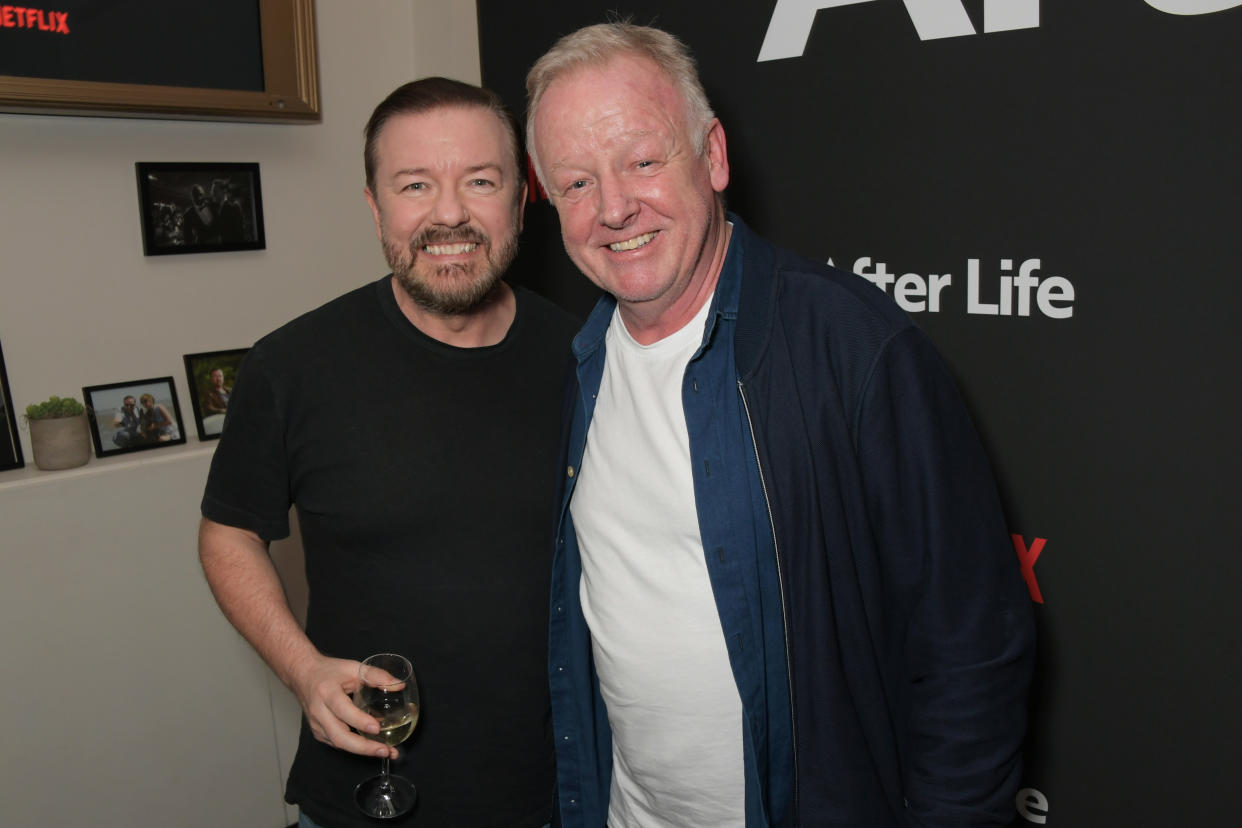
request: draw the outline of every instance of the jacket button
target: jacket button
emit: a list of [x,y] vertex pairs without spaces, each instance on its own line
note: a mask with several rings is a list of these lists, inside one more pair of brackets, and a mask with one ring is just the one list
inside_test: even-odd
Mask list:
[[567,470],[567,476],[571,478],[574,477],[575,471],[574,466],[570,465]]

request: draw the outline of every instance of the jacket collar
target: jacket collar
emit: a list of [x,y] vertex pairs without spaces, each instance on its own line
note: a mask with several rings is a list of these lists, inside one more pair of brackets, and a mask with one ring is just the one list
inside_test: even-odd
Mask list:
[[580,362],[584,361],[590,354],[598,350],[602,345],[616,305],[616,300],[612,295],[604,293],[597,302],[580,330],[573,340],[572,348],[575,358]]
[[777,252],[773,246],[754,232],[739,218],[730,213],[729,218],[734,223],[733,242],[738,243],[738,279],[735,310],[737,321],[734,332],[735,364],[739,379],[745,383],[765,348],[771,326],[769,321],[774,307],[778,282],[774,277],[777,265]]

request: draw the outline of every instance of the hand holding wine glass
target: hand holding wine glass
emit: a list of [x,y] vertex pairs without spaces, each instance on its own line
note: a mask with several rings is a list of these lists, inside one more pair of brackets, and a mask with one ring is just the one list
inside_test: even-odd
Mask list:
[[[403,656],[385,653],[371,656],[364,660],[359,667],[359,686],[354,695],[354,702],[359,709],[375,718],[380,725],[377,734],[362,732],[363,736],[390,746],[399,744],[409,737],[417,723],[419,712],[418,692],[412,667]],[[384,755],[380,774],[360,783],[355,790],[355,801],[362,812],[374,818],[385,819],[404,815],[411,810],[418,795],[414,785],[402,777],[389,774],[389,758]]]
[[380,757],[386,752],[395,759],[398,751],[370,738],[366,731],[377,731],[377,721],[360,710],[354,702],[354,697],[359,684],[360,661],[332,658],[316,654],[315,658],[302,662],[289,678],[289,687],[297,696],[312,734],[319,742],[353,754]]

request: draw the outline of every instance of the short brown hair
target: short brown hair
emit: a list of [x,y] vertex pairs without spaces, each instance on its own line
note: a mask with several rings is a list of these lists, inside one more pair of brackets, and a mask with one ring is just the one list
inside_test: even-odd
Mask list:
[[404,84],[393,91],[375,108],[365,127],[364,163],[367,187],[374,191],[374,175],[378,163],[376,146],[379,134],[386,123],[395,116],[421,113],[443,108],[480,108],[493,112],[502,122],[509,137],[513,155],[515,173],[520,183],[524,176],[524,153],[516,120],[499,96],[489,90],[470,84],[442,77],[429,77]]

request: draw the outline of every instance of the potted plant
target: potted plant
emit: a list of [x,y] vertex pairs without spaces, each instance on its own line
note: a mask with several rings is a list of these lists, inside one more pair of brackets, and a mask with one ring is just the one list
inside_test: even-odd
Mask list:
[[26,415],[29,426],[34,463],[39,469],[52,470],[71,468],[87,463],[91,453],[90,435],[86,419],[87,413],[86,407],[76,399],[51,396],[47,401],[27,406]]

